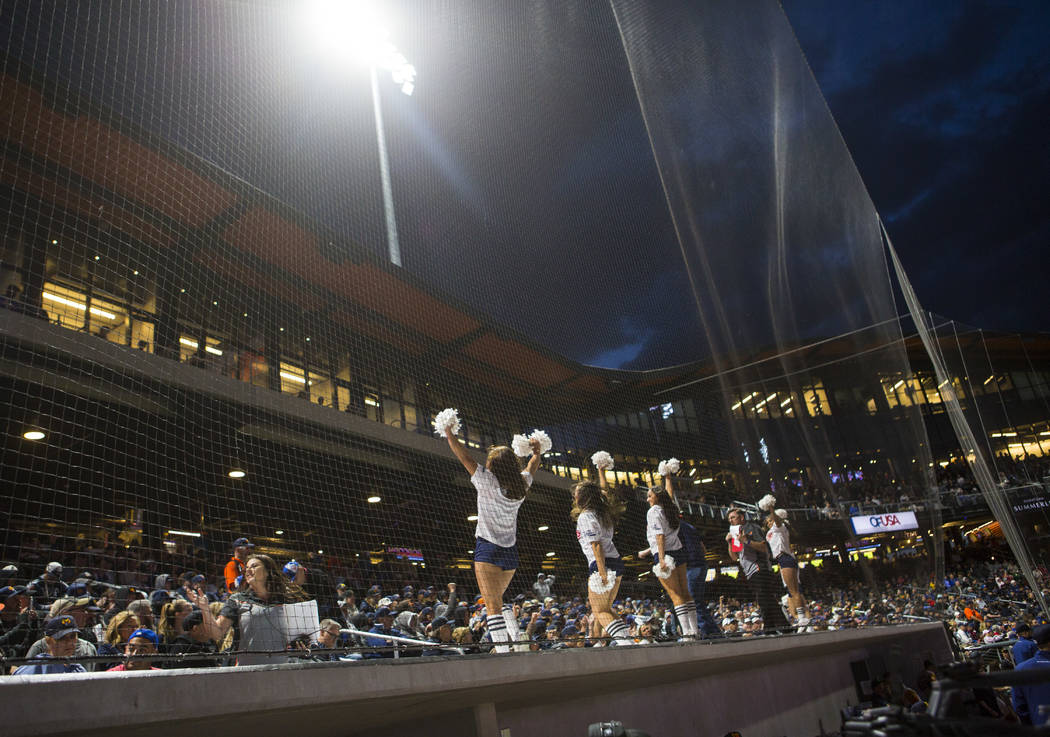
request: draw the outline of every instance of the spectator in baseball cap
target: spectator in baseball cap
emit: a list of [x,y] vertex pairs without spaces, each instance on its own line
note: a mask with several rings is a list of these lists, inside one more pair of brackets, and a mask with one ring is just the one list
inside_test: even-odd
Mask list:
[[[401,632],[393,628],[394,614],[389,607],[381,606],[375,613],[375,623],[369,631],[370,633],[401,636]],[[365,644],[370,647],[381,648],[386,648],[386,652],[368,653],[363,654],[365,658],[393,657],[393,653],[390,648],[391,642],[383,638],[374,637],[365,639]]]
[[227,563],[224,570],[227,591],[233,593],[239,587],[238,578],[243,578],[248,554],[250,549],[254,547],[247,538],[239,537],[233,543],[233,554],[231,558]]
[[77,647],[79,630],[73,617],[67,614],[49,618],[44,627],[44,650],[33,656],[43,662],[24,665],[15,670],[14,675],[31,675],[57,673],[82,673],[87,670],[81,664],[73,662],[46,662],[54,658],[68,658],[75,655]]
[[576,626],[569,624],[562,629],[560,634],[562,642],[562,646],[566,648],[576,648],[583,647],[584,643],[579,630]]
[[1032,638],[1032,628],[1026,623],[1022,621],[1017,623],[1015,628],[1018,638],[1011,650],[1014,660],[1015,666],[1035,656],[1039,650],[1038,645]]
[[0,571],[0,585],[7,586],[15,586],[21,581],[21,572],[17,565],[9,564],[3,567]]
[[151,660],[147,658],[131,657],[154,655],[158,652],[159,640],[157,633],[150,629],[140,628],[131,633],[125,650],[128,660],[123,664],[110,668],[109,671],[160,670],[153,666]]
[[60,579],[64,568],[58,561],[48,563],[44,574],[30,582],[27,587],[30,596],[34,598],[38,606],[49,606],[56,599],[65,596],[67,585]]
[[22,606],[28,605],[28,595],[25,586],[9,586],[0,587],[0,616],[6,621],[8,616],[13,613],[16,617]]
[[[77,635],[74,639],[75,648],[73,655],[78,658],[95,656],[98,652],[92,635],[85,627],[88,620],[94,616],[94,612],[98,610],[89,596],[78,599],[63,598],[58,600],[52,605],[48,621],[56,620],[60,617],[68,617],[73,621],[77,631]],[[45,623],[45,637],[38,640],[31,646],[26,654],[27,659],[48,651]],[[91,664],[84,667],[90,671],[95,670],[95,666]]]

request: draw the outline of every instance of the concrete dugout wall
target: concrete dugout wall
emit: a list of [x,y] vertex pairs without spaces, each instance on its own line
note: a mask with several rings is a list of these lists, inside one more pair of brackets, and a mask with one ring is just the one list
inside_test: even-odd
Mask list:
[[78,735],[249,734],[253,736],[362,735],[448,737],[583,737],[591,722],[616,720],[657,737],[718,737],[735,728],[746,737],[810,737],[839,726],[839,709],[858,700],[852,663],[864,662],[874,676],[890,670],[911,683],[927,658],[939,663],[952,659],[944,626],[935,623],[714,643],[667,644],[658,646],[458,657],[132,673],[37,676],[0,678],[0,706],[6,735]]

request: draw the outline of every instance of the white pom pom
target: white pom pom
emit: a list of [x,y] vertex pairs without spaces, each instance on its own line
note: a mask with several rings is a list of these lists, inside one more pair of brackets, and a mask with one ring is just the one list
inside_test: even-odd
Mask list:
[[776,504],[776,498],[771,494],[767,494],[760,499],[757,506],[763,511],[768,512],[772,511]]
[[776,509],[774,512],[775,515],[780,518],[786,520],[788,517],[788,513],[786,509]]
[[520,434],[515,434],[512,439],[511,446],[516,456],[521,457],[529,456],[531,453],[531,449],[528,437]]
[[662,476],[666,477],[677,473],[680,469],[680,461],[673,457],[669,459],[660,461],[658,465],[658,473]]
[[676,566],[673,556],[664,554],[664,562],[667,567],[662,569],[658,561],[652,568],[653,572],[659,579],[668,579]]
[[614,461],[611,455],[605,451],[598,451],[591,456],[591,463],[599,470],[612,470],[614,467]]
[[447,408],[438,413],[433,420],[433,426],[436,434],[440,436],[445,436],[447,429],[451,429],[452,434],[458,434],[461,427],[457,409]]
[[615,571],[607,568],[606,580],[602,579],[597,571],[591,574],[588,580],[588,587],[591,592],[598,594],[603,594],[607,593],[613,589],[616,583],[617,576]]
[[542,430],[534,429],[533,433],[529,436],[529,439],[539,441],[541,455],[550,451],[552,447],[552,442],[548,434]]

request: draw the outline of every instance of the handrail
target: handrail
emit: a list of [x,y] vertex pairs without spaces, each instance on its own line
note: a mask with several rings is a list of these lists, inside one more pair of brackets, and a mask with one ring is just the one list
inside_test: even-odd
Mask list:
[[[391,635],[380,633],[376,633],[350,628],[340,628],[340,634],[358,637],[364,637],[382,639],[397,644],[401,644],[416,645],[431,648],[445,649],[454,651],[461,655],[465,654],[463,648],[446,644],[427,641],[422,641],[395,635]],[[398,650],[394,649],[395,658]]]

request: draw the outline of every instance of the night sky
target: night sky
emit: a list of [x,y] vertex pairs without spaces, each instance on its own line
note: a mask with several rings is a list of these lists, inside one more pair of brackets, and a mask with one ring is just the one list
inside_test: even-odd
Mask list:
[[[526,2],[510,7],[487,0],[421,3],[405,0],[383,4],[392,39],[420,71],[415,94],[406,98],[386,79],[381,89],[404,269],[570,359],[607,367],[654,368],[702,359],[712,352],[743,354],[840,334],[905,310],[890,299],[872,215],[880,212],[925,309],[990,330],[1050,330],[1046,296],[1050,176],[1050,2],[1012,3],[783,1],[789,27],[775,4],[608,3]],[[293,13],[298,3],[37,2],[1,0],[0,41],[8,54],[307,214],[337,236],[384,255],[385,235],[368,74],[324,55]],[[798,55],[792,27],[819,87]],[[846,146],[827,116],[825,98]]]
[[1050,313],[1046,305],[1050,225],[1050,2],[840,2],[836,0],[784,0],[783,6],[867,186],[925,308],[977,327],[1015,331],[1049,331]]

